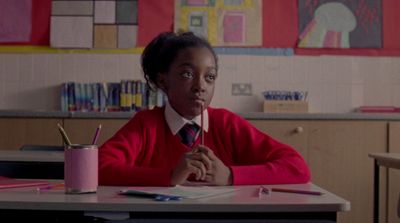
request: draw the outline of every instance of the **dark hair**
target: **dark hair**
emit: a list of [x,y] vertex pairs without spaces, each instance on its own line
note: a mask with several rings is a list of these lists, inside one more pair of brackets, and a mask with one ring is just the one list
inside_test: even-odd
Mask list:
[[185,32],[180,34],[176,34],[172,32],[163,32],[156,37],[147,45],[142,54],[141,59],[141,64],[147,84],[150,89],[154,90],[158,87],[157,82],[157,75],[160,73],[168,72],[170,66],[176,58],[178,54],[181,50],[193,47],[205,47],[209,49],[212,53],[214,57],[216,65],[216,69],[218,69],[217,61],[218,62],[217,56],[208,41],[202,38],[197,36],[191,32]]

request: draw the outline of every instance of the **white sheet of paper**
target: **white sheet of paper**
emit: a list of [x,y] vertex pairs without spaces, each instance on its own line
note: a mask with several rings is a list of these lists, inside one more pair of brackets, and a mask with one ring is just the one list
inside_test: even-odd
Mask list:
[[236,191],[237,189],[229,187],[209,186],[187,186],[177,185],[179,186],[171,187],[130,187],[125,189],[128,190],[133,190],[151,193],[166,195],[181,196],[179,197],[185,198],[194,199],[206,197],[216,196]]

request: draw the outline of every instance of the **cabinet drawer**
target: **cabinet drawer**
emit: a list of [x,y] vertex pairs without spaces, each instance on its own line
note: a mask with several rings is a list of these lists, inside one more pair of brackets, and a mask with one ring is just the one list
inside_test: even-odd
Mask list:
[[281,142],[289,145],[293,147],[298,151],[299,151],[306,161],[308,161],[307,143],[308,133],[308,123],[304,121],[278,121],[272,120],[274,121],[266,120],[251,120],[250,123],[252,123],[256,128]]

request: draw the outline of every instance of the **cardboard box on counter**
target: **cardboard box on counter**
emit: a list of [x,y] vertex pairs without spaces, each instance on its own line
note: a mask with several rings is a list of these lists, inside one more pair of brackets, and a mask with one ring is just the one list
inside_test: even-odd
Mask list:
[[264,102],[263,111],[266,113],[307,113],[308,111],[308,102],[306,101],[285,100],[284,100],[265,100]]

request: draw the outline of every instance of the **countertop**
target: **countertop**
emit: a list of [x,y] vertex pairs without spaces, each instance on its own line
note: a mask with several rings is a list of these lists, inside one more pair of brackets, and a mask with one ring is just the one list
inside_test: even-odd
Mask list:
[[[248,112],[246,113],[237,113],[242,117],[249,120],[394,120],[392,121],[400,120],[400,113],[325,113],[274,113],[252,112]],[[71,112],[51,111],[29,110],[0,110],[0,118],[43,118],[84,119],[128,119],[134,116],[135,112]]]

